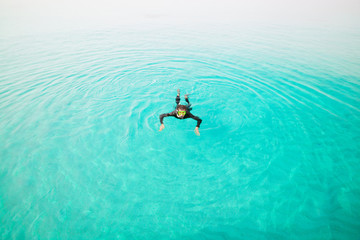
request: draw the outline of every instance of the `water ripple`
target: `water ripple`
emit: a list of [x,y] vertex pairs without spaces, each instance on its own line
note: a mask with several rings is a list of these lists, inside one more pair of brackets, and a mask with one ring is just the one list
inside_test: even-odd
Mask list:
[[[359,50],[355,47],[359,40],[337,38],[330,32],[318,34],[309,29],[294,32],[273,26],[266,30],[225,28],[220,32],[202,29],[197,32],[179,30],[155,31],[106,31],[99,33],[78,33],[71,37],[62,36],[16,39],[1,39],[0,58],[0,137],[1,147],[0,190],[3,206],[0,212],[4,227],[0,234],[6,238],[22,238],[20,226],[26,226],[26,238],[34,238],[36,232],[47,239],[53,232],[45,235],[45,226],[51,221],[53,229],[66,232],[63,226],[73,229],[88,228],[83,238],[134,238],[170,236],[174,239],[224,238],[242,238],[245,229],[249,234],[245,238],[284,239],[289,236],[300,239],[307,238],[302,232],[319,239],[338,230],[350,238],[358,233],[359,228],[356,193],[360,188],[354,172],[358,172],[360,108]],[[170,117],[164,119],[165,129],[159,133],[159,115],[174,110],[176,91],[181,88],[181,103],[185,103],[183,95],[189,93],[194,115],[201,117],[200,138],[193,133],[196,122],[190,118],[182,121]],[[117,235],[105,226],[117,226],[125,235]],[[104,226],[104,235],[99,236],[99,225]],[[325,36],[333,36],[329,42]]]

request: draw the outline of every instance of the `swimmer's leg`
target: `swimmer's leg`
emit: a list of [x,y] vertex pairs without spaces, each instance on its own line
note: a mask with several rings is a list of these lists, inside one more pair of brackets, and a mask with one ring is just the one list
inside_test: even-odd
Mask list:
[[177,106],[180,102],[180,91],[181,90],[177,89],[177,95],[175,101],[176,99],[176,103],[175,110]]
[[188,97],[189,94],[185,94],[185,96],[184,94],[185,100],[188,104],[187,103],[187,108],[189,111],[192,110],[191,106],[191,102],[190,104]]

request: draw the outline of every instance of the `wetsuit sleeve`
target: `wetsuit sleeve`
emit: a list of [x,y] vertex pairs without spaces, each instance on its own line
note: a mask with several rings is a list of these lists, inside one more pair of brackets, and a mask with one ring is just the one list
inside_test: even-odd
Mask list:
[[191,118],[197,121],[197,123],[196,127],[200,127],[200,125],[202,121],[199,117],[195,116],[190,113],[189,114],[189,118]]
[[170,113],[165,113],[160,115],[160,123],[163,124],[163,118],[166,117],[171,116],[175,116],[176,112],[177,111],[174,111]]

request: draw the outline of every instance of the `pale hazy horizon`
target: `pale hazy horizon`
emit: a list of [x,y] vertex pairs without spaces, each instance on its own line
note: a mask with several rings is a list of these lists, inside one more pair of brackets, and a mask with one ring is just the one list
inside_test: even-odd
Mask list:
[[182,1],[157,0],[147,1],[143,0],[125,1],[106,0],[101,2],[92,0],[88,1],[83,0],[73,1],[67,0],[59,1],[34,0],[30,2],[23,0],[3,0],[0,4],[0,33],[5,34],[9,32],[34,31],[40,31],[44,29],[73,28],[86,28],[94,26],[109,26],[138,24],[187,23],[220,23],[243,24],[253,23],[268,24],[294,24],[338,26],[355,26],[360,24],[360,0],[333,0],[327,1],[323,0],[315,1],[307,0],[301,1],[271,0],[237,1],[233,0],[219,1],[207,1],[203,0],[195,1],[186,0]]

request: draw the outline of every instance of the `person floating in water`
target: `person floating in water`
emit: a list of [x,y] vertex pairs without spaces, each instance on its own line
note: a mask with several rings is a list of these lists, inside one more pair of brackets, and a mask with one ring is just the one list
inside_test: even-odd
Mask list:
[[191,118],[197,121],[197,123],[196,127],[194,131],[196,134],[196,135],[200,136],[199,129],[200,125],[202,121],[199,117],[195,116],[194,115],[190,113],[190,111],[192,108],[190,107],[191,105],[189,101],[188,96],[189,94],[184,95],[187,105],[180,105],[180,91],[181,90],[177,89],[176,104],[177,104],[175,110],[169,113],[165,113],[160,115],[160,121],[161,125],[159,131],[162,131],[165,127],[163,123],[163,118],[165,117],[172,116],[178,119],[184,119]]

